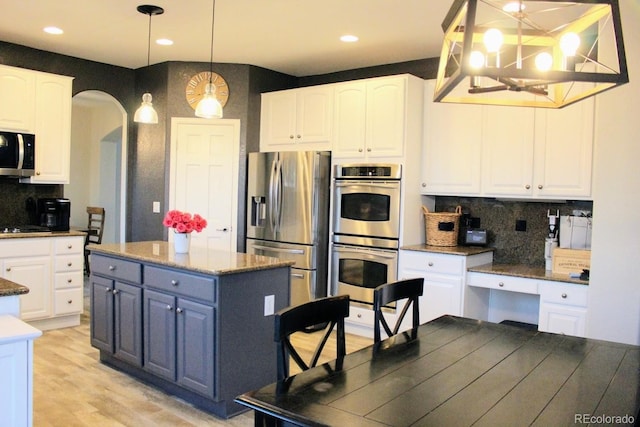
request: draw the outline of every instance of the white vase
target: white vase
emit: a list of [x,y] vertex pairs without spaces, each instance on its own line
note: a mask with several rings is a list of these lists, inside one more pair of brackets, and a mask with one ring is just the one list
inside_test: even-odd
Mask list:
[[175,232],[174,235],[174,249],[175,253],[188,253],[190,247],[191,233],[179,233]]

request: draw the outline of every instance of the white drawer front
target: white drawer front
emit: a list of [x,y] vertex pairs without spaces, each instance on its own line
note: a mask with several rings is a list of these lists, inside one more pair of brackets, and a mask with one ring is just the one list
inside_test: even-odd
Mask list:
[[66,255],[64,256],[57,256],[55,259],[55,271],[59,272],[82,271],[83,267],[84,260],[82,255]]
[[546,302],[567,305],[586,307],[588,298],[588,286],[584,285],[565,284],[556,282],[545,281],[539,283],[539,288],[542,302]]
[[82,271],[74,271],[68,272],[57,273],[54,275],[55,289],[62,289],[79,287],[83,287],[83,275]]
[[449,255],[418,251],[408,251],[404,250],[400,252],[400,264],[404,266],[408,266],[419,269],[427,273],[452,274],[458,275],[463,274],[464,262],[464,257],[456,255]]
[[82,288],[75,288],[71,289],[55,290],[54,313],[55,315],[59,315],[81,313],[83,308],[83,301]]
[[468,286],[482,287],[507,291],[531,294],[538,294],[538,284],[536,280],[524,278],[501,275],[480,273],[476,272],[470,272],[467,276],[467,282]]
[[54,242],[55,254],[79,254],[83,253],[84,247],[84,238],[80,237],[67,237],[65,238],[53,238]]
[[8,238],[6,239],[0,239],[0,257],[5,258],[13,257],[34,256],[49,256],[51,253],[51,238]]

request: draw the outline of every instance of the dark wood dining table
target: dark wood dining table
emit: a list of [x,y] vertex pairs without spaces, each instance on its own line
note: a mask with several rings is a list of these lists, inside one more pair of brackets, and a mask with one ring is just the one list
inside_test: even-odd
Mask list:
[[256,411],[257,419],[280,420],[291,425],[306,426],[541,426],[635,424],[640,406],[640,347],[604,341],[540,332],[534,330],[447,315],[419,326],[416,340],[403,333],[346,356],[341,370],[335,370],[335,360],[291,377],[237,397],[235,401]]

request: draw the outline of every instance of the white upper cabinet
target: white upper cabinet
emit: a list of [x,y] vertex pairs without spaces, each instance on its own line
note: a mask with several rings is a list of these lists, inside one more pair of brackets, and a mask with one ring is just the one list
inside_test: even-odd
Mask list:
[[0,130],[31,133],[35,133],[35,94],[36,74],[31,71],[18,68],[0,65],[0,101]]
[[408,81],[410,77],[406,75],[370,79],[340,84],[336,85],[334,116],[335,133],[332,157],[336,159],[359,161],[403,156],[405,146],[408,100]]
[[480,175],[482,138],[482,106],[433,102],[435,81],[430,80],[425,82],[424,111],[424,137],[421,186],[420,191],[427,194],[442,195],[454,194],[463,195],[478,195],[481,190],[481,179]]
[[36,112],[35,116],[36,154],[36,171],[34,176],[21,180],[24,182],[50,184],[69,184],[70,165],[71,100],[72,90],[72,78],[68,77],[45,73],[36,73]]
[[484,195],[510,196],[531,196],[533,192],[532,176],[534,159],[534,123],[535,109],[526,107],[484,106],[482,127],[483,139],[482,166],[482,189]]
[[333,106],[333,85],[322,85],[305,88],[266,93],[262,93],[260,151],[323,150],[331,149],[332,120]]
[[422,192],[426,194],[436,194],[515,198],[548,199],[591,199],[591,193],[594,108],[594,99],[590,98],[559,110],[542,108],[438,104],[432,102],[432,82],[427,82],[425,101],[425,122],[423,155]]

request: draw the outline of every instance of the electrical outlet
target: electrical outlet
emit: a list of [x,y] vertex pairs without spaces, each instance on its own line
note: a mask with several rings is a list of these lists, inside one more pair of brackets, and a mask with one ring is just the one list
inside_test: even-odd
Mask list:
[[274,315],[275,298],[274,295],[267,295],[266,297],[265,295],[264,312],[264,316]]
[[526,232],[527,224],[526,220],[516,220],[515,228],[515,232],[516,231]]

